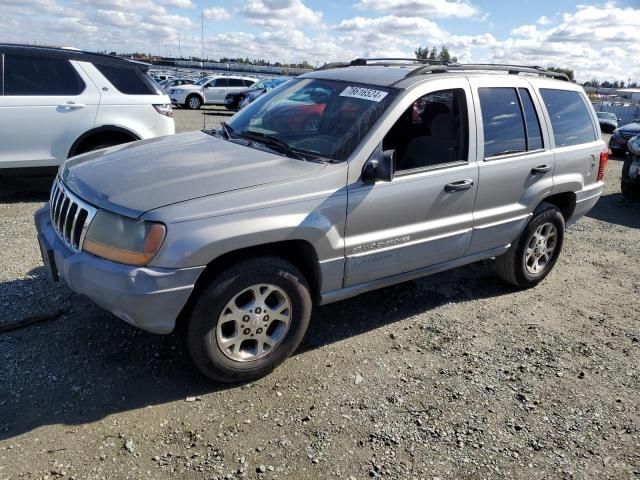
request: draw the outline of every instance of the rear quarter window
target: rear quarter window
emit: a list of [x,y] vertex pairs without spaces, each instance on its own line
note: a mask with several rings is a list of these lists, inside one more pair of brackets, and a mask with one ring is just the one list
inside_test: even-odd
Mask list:
[[107,79],[116,89],[122,93],[132,95],[155,95],[160,94],[153,81],[136,68],[96,64],[95,66]]
[[579,92],[554,89],[539,89],[549,115],[554,136],[556,147],[560,147],[576,145],[592,142],[598,138],[593,123],[591,115],[583,96]]

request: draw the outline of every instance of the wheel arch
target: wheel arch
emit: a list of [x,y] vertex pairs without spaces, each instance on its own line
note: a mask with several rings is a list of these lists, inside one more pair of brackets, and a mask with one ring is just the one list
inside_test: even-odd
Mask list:
[[137,133],[125,128],[113,125],[103,125],[105,126],[96,127],[89,130],[84,133],[77,138],[69,150],[67,158],[73,157],[79,152],[81,147],[89,141],[98,138],[107,136],[110,134],[114,134],[128,137],[132,141],[140,140],[141,138]]
[[200,275],[186,303],[177,319],[176,328],[178,329],[183,327],[200,293],[222,272],[237,262],[258,257],[277,257],[288,261],[301,271],[310,286],[313,302],[317,303],[320,297],[321,273],[317,252],[310,242],[300,239],[293,239],[247,247],[224,253],[207,264],[204,270]]
[[[561,212],[566,222],[570,219],[574,212],[576,207],[577,201],[577,195],[573,192],[569,191],[569,192],[556,193],[543,199],[541,203],[548,203],[553,205],[557,207]],[[537,209],[540,205],[535,209]]]

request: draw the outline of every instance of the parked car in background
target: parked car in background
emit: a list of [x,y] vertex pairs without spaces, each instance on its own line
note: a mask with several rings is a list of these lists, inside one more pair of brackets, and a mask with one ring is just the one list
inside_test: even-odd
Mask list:
[[598,111],[596,113],[602,133],[611,133],[618,127],[618,123],[619,119],[614,113]]
[[629,139],[628,146],[629,154],[625,159],[622,170],[621,185],[621,190],[624,196],[629,199],[640,200],[640,135],[638,135]]
[[203,78],[194,84],[175,87],[169,89],[169,94],[172,104],[191,109],[199,109],[203,105],[224,105],[227,94],[244,90],[257,82],[257,79],[252,77],[232,76],[214,76]]
[[[529,67],[474,65],[421,65],[412,60],[398,66],[369,64],[362,60],[337,68],[322,69],[301,76],[257,99],[218,129],[192,132],[91,153],[67,162],[55,181],[49,203],[34,215],[44,259],[55,279],[58,271],[72,290],[86,295],[123,320],[151,332],[168,334],[178,326],[194,362],[206,376],[221,382],[244,382],[267,374],[294,352],[307,331],[313,306],[335,302],[379,288],[493,257],[499,277],[518,288],[533,288],[554,269],[565,239],[565,228],[587,213],[601,197],[608,154],[594,111],[582,87],[568,81],[564,75]],[[302,109],[315,113],[316,122],[273,122],[284,112],[298,112]],[[68,223],[69,212],[81,212],[79,222]],[[414,106],[423,110],[414,122]]]
[[175,78],[173,79],[165,80],[159,83],[160,86],[167,94],[172,87],[178,87],[184,85],[191,85],[197,82],[197,79],[189,78]]
[[609,142],[609,148],[614,156],[623,156],[627,153],[629,140],[633,137],[640,134],[640,119],[634,119],[634,122],[625,125],[614,130]]
[[0,169],[0,175],[7,174],[11,170],[27,168],[31,174],[42,168],[57,167],[68,158],[85,152],[132,141],[173,134],[175,130],[170,100],[146,74],[148,65],[109,56],[68,49],[0,44]]
[[[257,98],[257,97],[290,80],[290,77],[274,77],[261,80],[250,87],[244,90],[227,94],[225,101],[225,106],[230,110],[236,110],[244,106]],[[246,102],[243,106],[239,105],[244,101]],[[251,100],[246,101],[249,98]]]

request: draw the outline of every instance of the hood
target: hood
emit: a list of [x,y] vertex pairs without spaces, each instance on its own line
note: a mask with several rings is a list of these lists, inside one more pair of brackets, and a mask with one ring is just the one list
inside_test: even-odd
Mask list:
[[62,174],[63,181],[76,195],[95,206],[131,217],[137,217],[145,212],[168,205],[193,199],[316,174],[324,168],[324,164],[295,159],[233,143],[201,132],[191,132],[126,144],[74,157],[66,162]]
[[183,85],[170,87],[170,90],[175,90],[179,89],[186,90],[201,90],[201,87],[197,85],[193,84],[185,84]]
[[633,123],[627,124],[617,129],[621,132],[619,133],[630,134],[639,134],[640,132],[640,124],[639,122],[635,122]]

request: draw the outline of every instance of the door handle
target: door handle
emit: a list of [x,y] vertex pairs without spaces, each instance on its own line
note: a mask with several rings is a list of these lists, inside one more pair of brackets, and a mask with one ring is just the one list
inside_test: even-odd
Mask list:
[[463,180],[447,184],[444,188],[445,192],[452,193],[466,190],[471,189],[474,183],[472,179]]
[[76,108],[81,109],[79,108],[84,108],[87,106],[84,104],[76,103],[72,102],[68,102],[68,103],[58,105],[59,108],[67,108],[72,109]]
[[552,169],[551,165],[545,165],[547,164],[543,165],[542,165],[535,167],[531,170],[531,174],[536,175],[540,175],[548,172]]

